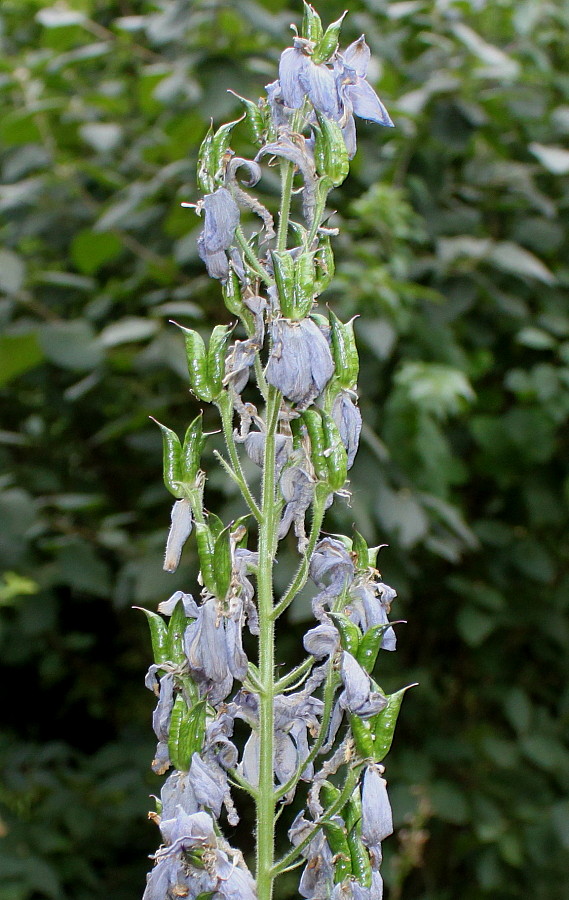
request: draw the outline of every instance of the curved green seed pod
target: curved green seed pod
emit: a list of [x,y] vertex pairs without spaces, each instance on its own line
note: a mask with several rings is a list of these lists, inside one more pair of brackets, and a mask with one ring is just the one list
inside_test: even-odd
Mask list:
[[315,255],[316,270],[316,275],[314,287],[316,296],[326,289],[334,277],[335,269],[334,257],[331,245],[330,235],[326,234],[319,237],[319,245]]
[[404,695],[409,688],[417,685],[413,684],[407,686],[395,693],[387,696],[387,704],[385,708],[370,720],[374,732],[375,752],[375,762],[381,762],[388,753],[392,743],[395,728]]
[[172,710],[168,738],[168,747],[170,759],[176,769],[187,773],[190,767],[193,753],[201,751],[205,734],[206,718],[206,700],[198,701],[190,710],[182,696],[179,692],[176,696]]
[[216,595],[220,600],[225,598],[229,589],[232,573],[231,541],[230,534],[233,526],[226,526],[215,540],[213,556],[213,567],[216,586]]
[[207,363],[208,385],[211,392],[212,399],[218,397],[223,388],[223,379],[225,375],[225,362],[227,347],[230,335],[233,329],[232,325],[219,325],[214,327],[211,335],[207,357]]
[[375,761],[375,754],[376,752],[374,740],[374,735],[369,719],[363,719],[353,714],[349,718],[352,734],[357,751],[362,759],[370,759]]
[[213,170],[212,173],[215,179],[219,181],[223,181],[222,177],[223,173],[222,165],[225,154],[228,149],[232,131],[235,125],[243,119],[242,118],[232,121],[221,126],[214,135],[212,141],[211,157]]
[[348,652],[353,656],[357,658],[361,635],[360,629],[345,614],[336,612],[337,613],[330,612],[328,614],[339,632],[341,645],[342,649]]
[[339,799],[341,795],[341,791],[336,787],[327,781],[324,781],[321,786],[320,792],[320,796],[324,809],[328,808]]
[[328,469],[328,478],[327,480],[331,490],[336,491],[341,489],[345,483],[347,476],[347,454],[338,429],[336,424],[330,415],[322,411],[322,423],[326,445],[325,456]]
[[307,3],[303,0],[303,18],[301,34],[306,39],[317,43],[323,38],[323,29],[320,18],[318,14],[311,5]]
[[346,877],[352,874],[352,870],[350,850],[348,843],[346,831],[342,826],[335,822],[328,821],[321,824],[330,848],[334,856],[335,875],[334,882],[338,883],[342,882]]
[[359,785],[357,785],[354,790],[348,802],[344,808],[344,812],[343,816],[345,820],[346,827],[349,831],[356,828],[358,835],[361,831],[362,809],[361,794]]
[[347,840],[350,852],[352,874],[361,885],[365,887],[371,887],[372,881],[372,869],[369,854],[358,833],[357,827],[353,827],[348,831]]
[[301,418],[306,427],[311,446],[311,451],[310,455],[312,464],[314,468],[316,476],[320,481],[327,482],[329,476],[327,461],[324,455],[327,446],[325,436],[321,414],[317,409],[310,409],[303,412]]
[[212,392],[209,383],[208,372],[207,355],[204,341],[199,333],[194,330],[178,325],[184,334],[187,362],[191,388],[193,392],[198,398],[208,402],[212,401]]
[[210,126],[207,133],[201,144],[198,154],[197,177],[198,188],[205,193],[211,193],[215,188],[214,176],[213,149],[213,138],[214,134],[213,127],[213,122],[210,122]]
[[187,720],[188,711],[186,703],[182,696],[178,693],[174,701],[170,718],[170,722],[168,736],[168,749],[170,759],[174,767],[180,771],[188,771],[189,764],[187,760],[183,759],[179,748],[182,731]]
[[152,417],[150,417],[161,429],[163,441],[163,477],[164,483],[169,492],[177,499],[183,499],[184,493],[180,486],[183,479],[182,458],[182,446],[178,437],[173,431],[162,424]]
[[258,105],[252,101],[239,95],[235,92],[230,90],[229,93],[233,94],[243,105],[245,109],[245,118],[251,134],[254,143],[261,145],[265,142],[267,127],[265,119]]
[[298,256],[294,263],[294,296],[295,318],[300,319],[304,318],[311,310],[314,300],[315,268],[315,251],[305,251]]
[[209,528],[205,523],[196,523],[195,529],[196,533],[196,541],[198,552],[202,580],[204,585],[211,594],[215,596],[217,593],[217,586],[215,577],[213,556],[214,554],[214,541]]
[[345,11],[340,18],[329,25],[320,41],[318,43],[313,52],[312,61],[316,64],[327,61],[335,51],[337,47],[341,28],[344,19],[347,13]]
[[191,484],[195,484],[195,480],[200,467],[201,457],[205,443],[205,438],[202,427],[202,420],[203,416],[201,412],[191,423],[187,428],[181,453],[181,465],[183,481]]
[[318,174],[328,176],[335,187],[341,185],[349,173],[349,159],[344,139],[340,125],[335,121],[326,117],[315,109],[320,128],[316,133],[315,146],[315,158]]
[[167,645],[167,637],[168,629],[163,618],[158,614],[140,607],[134,607],[142,610],[146,615],[150,630],[151,641],[154,663],[158,665],[168,660]]
[[353,532],[354,535],[353,540],[353,549],[356,555],[357,569],[366,570],[369,566],[369,550],[368,545],[363,536],[354,527]]
[[211,534],[214,540],[219,536],[225,527],[223,522],[221,518],[214,513],[210,511],[207,517],[208,526]]
[[225,306],[233,315],[242,316],[244,307],[239,279],[233,268],[230,267],[230,272],[228,277],[222,285],[222,290]]
[[332,353],[335,364],[335,372],[341,387],[350,390],[356,385],[359,370],[359,359],[354,334],[353,319],[346,323],[342,323],[334,313],[330,310],[330,317],[332,348]]
[[185,655],[183,643],[184,633],[188,623],[188,620],[185,614],[183,603],[180,599],[176,605],[170,618],[165,643],[164,651],[166,655],[166,659],[176,665],[182,665],[185,661]]
[[374,625],[366,631],[360,643],[356,656],[357,660],[367,673],[371,674],[375,665],[385,631],[392,626],[390,623]]
[[295,284],[294,275],[295,263],[290,253],[283,251],[271,251],[271,255],[275,280],[278,292],[281,315],[285,318],[291,319],[295,318]]

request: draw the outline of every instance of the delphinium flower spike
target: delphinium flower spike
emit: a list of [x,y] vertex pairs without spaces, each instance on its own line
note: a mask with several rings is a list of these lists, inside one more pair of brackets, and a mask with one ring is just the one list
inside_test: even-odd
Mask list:
[[[356,149],[355,115],[387,127],[392,121],[367,77],[370,52],[363,35],[342,51],[339,44],[343,16],[324,30],[315,9],[305,2],[302,31],[281,54],[278,76],[259,103],[237,96],[245,111],[242,118],[208,130],[198,154],[198,186],[204,196],[189,204],[203,220],[197,248],[209,275],[219,281],[231,324],[215,326],[207,343],[199,332],[182,325],[191,390],[197,399],[216,408],[226,450],[216,458],[242,494],[242,516],[224,524],[205,502],[207,476],[202,459],[207,442],[200,413],[182,438],[162,424],[165,485],[174,498],[164,566],[171,573],[182,563],[185,544],[194,540],[199,566],[192,595],[178,591],[148,615],[154,658],[145,682],[158,698],[152,721],[158,744],[152,769],[165,777],[152,815],[163,838],[147,881],[144,900],[271,900],[275,878],[304,862],[298,893],[309,900],[382,900],[381,845],[393,827],[382,760],[388,752],[405,688],[387,696],[375,679],[374,669],[381,650],[394,651],[397,639],[388,615],[396,592],[383,582],[375,564],[379,547],[369,547],[357,530],[350,536],[321,534],[325,513],[336,497],[349,497],[347,476],[356,456],[361,430],[357,388],[359,363],[353,327],[317,301],[334,276],[332,241],[337,231],[328,224],[327,197],[346,177]],[[316,588],[312,603],[315,620],[304,635],[305,661],[288,673],[277,667],[276,622],[310,580]],[[239,822],[238,791],[256,806],[255,859],[248,862],[223,834]],[[276,596],[272,571],[285,539],[299,556],[288,590]],[[290,850],[275,861],[275,827],[278,816],[300,794],[305,807],[289,824]],[[251,192],[262,183],[267,165],[280,167],[281,203],[273,210]],[[254,146],[250,159],[235,156],[230,144],[236,127],[248,127]],[[261,469],[260,491],[249,483],[244,456]],[[244,629],[257,641],[257,653],[245,652]]]

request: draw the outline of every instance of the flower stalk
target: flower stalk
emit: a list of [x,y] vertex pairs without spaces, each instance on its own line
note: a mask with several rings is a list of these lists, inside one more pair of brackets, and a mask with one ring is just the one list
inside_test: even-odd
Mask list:
[[[153,723],[158,742],[153,771],[166,776],[153,817],[163,839],[147,881],[144,900],[166,900],[178,896],[198,900],[271,900],[277,876],[303,864],[298,893],[308,900],[382,900],[381,841],[391,832],[391,816],[381,761],[388,752],[405,688],[389,697],[379,688],[373,673],[380,650],[395,650],[395,635],[388,614],[396,592],[383,583],[375,565],[376,548],[369,548],[361,535],[322,537],[325,512],[336,498],[349,496],[347,475],[357,450],[362,425],[357,400],[358,356],[352,327],[317,303],[333,275],[332,229],[325,225],[328,194],[346,178],[356,147],[354,114],[390,127],[389,115],[366,78],[370,52],[363,36],[341,52],[338,43],[343,18],[323,30],[317,11],[304,2],[303,31],[281,55],[278,77],[258,104],[241,97],[245,117],[207,132],[198,157],[198,184],[205,196],[192,206],[204,221],[197,248],[210,276],[221,282],[224,301],[237,326],[216,326],[207,345],[199,333],[183,326],[191,389],[197,398],[218,408],[227,455],[214,455],[241,492],[244,514],[227,525],[204,504],[208,479],[201,462],[208,436],[201,431],[201,415],[190,424],[183,441],[163,424],[165,486],[175,498],[164,569],[175,572],[187,540],[195,539],[200,568],[197,579],[199,599],[179,591],[148,615],[154,658],[145,682],[158,698]],[[316,624],[304,635],[305,661],[277,679],[275,669],[277,624],[310,579],[318,589],[311,603]],[[240,820],[232,789],[256,805],[254,876],[244,855],[224,838],[225,821],[233,828]],[[276,234],[272,213],[251,191],[262,179],[262,165],[280,164],[281,193]],[[298,793],[304,793],[305,808],[289,826],[290,851],[275,862],[276,821]],[[282,541],[297,549],[298,561],[291,583],[281,596],[275,596],[273,572]],[[233,130],[241,123],[248,125],[257,149],[253,160],[236,157],[231,148]],[[244,453],[261,469],[259,496],[243,465]],[[257,640],[257,660],[248,659],[242,642],[245,627]],[[237,719],[250,729],[244,743],[233,738]]]

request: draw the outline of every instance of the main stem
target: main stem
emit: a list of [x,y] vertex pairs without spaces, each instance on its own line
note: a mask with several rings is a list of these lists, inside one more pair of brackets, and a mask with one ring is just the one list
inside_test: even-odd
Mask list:
[[274,664],[273,565],[277,542],[278,508],[275,502],[275,440],[281,396],[280,392],[271,386],[268,393],[262,491],[262,519],[259,529],[257,591],[260,633],[259,642],[259,672],[262,689],[259,698],[259,739],[260,743],[259,780],[256,809],[257,817],[256,837],[257,843],[257,866],[256,871],[258,900],[271,900],[273,879],[275,811],[274,772],[274,697],[275,693]]

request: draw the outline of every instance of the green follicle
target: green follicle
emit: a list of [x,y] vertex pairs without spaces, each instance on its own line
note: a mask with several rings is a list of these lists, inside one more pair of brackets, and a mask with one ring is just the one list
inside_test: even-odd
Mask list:
[[339,384],[343,389],[351,390],[356,386],[359,370],[359,358],[356,346],[353,323],[355,319],[343,324],[333,311],[330,311],[330,319],[332,346],[332,352],[335,364],[335,373]]

